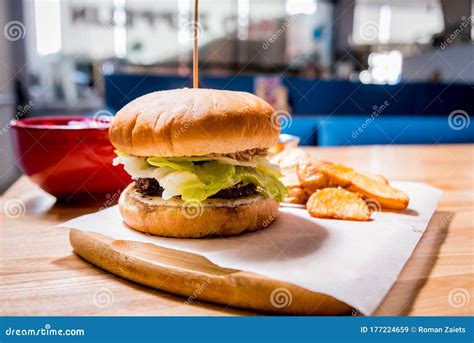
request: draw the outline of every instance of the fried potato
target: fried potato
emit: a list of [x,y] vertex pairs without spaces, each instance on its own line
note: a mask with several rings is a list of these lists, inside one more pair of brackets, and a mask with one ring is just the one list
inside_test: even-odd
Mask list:
[[279,180],[288,188],[298,187],[302,187],[301,182],[298,177],[296,173],[291,173],[281,177]]
[[279,165],[283,175],[287,175],[292,173],[296,173],[299,164],[307,161],[311,161],[312,157],[308,153],[301,149],[297,148],[292,148],[290,149],[286,149],[272,157],[270,160],[271,163]]
[[332,180],[340,186],[350,191],[358,193],[364,196],[364,197],[374,199],[379,202],[382,208],[394,210],[402,210],[407,208],[409,202],[409,198],[403,191],[396,189],[385,183],[371,178],[356,171],[351,168],[342,165],[338,165],[326,162],[319,166],[319,170],[328,176]]
[[337,185],[325,174],[318,170],[319,166],[326,162],[314,160],[300,162],[297,170],[297,174],[303,188],[310,194],[314,193],[318,189],[333,187],[337,187]]
[[383,176],[376,174],[370,174],[364,175],[348,167],[327,162],[314,160],[306,151],[298,148],[291,148],[282,151],[271,158],[271,162],[279,165],[283,175],[280,179],[285,186],[289,188],[289,194],[284,201],[296,204],[304,204],[308,197],[319,189],[341,187],[353,192],[360,194],[363,198],[379,203],[381,208],[393,210],[403,210],[408,206],[409,200],[408,196],[403,192],[390,186],[388,182]]
[[310,155],[302,149],[294,148],[284,150],[271,158],[271,163],[278,164],[283,175],[279,180],[289,189],[289,194],[285,197],[284,202],[295,204],[305,204],[309,196],[303,188],[300,180],[297,174],[297,170],[300,163],[304,163],[312,159]]
[[305,205],[307,201],[309,196],[308,194],[303,188],[299,187],[290,187],[292,188],[288,188],[289,194],[285,197],[284,202],[294,204],[298,204]]
[[270,154],[274,154],[274,155],[279,153],[285,149],[285,145],[281,143],[277,143],[277,144],[269,148],[268,151]]
[[368,221],[370,218],[370,212],[368,206],[358,194],[339,188],[326,188],[324,189],[316,190],[309,199],[306,206],[310,215],[319,218],[327,218],[362,221]]
[[387,185],[389,185],[389,183],[387,179],[383,176],[379,174],[366,174],[368,177],[374,180],[378,181]]

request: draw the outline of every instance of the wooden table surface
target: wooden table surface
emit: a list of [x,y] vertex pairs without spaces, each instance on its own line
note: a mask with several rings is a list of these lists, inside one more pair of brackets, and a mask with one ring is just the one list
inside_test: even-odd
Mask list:
[[[55,225],[77,216],[95,211],[105,204],[54,205],[54,200],[31,183],[26,177],[22,177],[6,191],[2,198],[0,253],[1,278],[0,283],[0,315],[244,315],[253,313],[228,307],[193,301],[128,282],[92,266],[74,254],[69,244],[67,230],[50,228]],[[382,174],[392,180],[407,180],[427,183],[443,190],[444,194],[433,219],[443,223],[437,230],[427,230],[395,284],[375,314],[380,315],[473,315],[474,255],[473,243],[474,227],[474,145],[436,145],[432,146],[376,146],[308,149],[315,157],[348,165],[363,171]]]

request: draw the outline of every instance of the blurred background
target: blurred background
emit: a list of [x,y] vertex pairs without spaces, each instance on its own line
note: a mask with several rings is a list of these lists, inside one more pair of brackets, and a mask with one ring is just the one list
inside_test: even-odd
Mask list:
[[[473,0],[200,0],[199,45],[200,87],[249,91],[263,97],[275,107],[284,132],[300,137],[302,145],[336,146],[368,144],[429,144],[474,142],[474,125],[469,123],[474,107],[474,91]],[[192,75],[193,2],[189,0],[100,0],[0,0],[0,159],[1,191],[19,175],[11,150],[8,134],[11,120],[44,115],[82,115],[113,114],[129,101],[150,91],[192,86]]]

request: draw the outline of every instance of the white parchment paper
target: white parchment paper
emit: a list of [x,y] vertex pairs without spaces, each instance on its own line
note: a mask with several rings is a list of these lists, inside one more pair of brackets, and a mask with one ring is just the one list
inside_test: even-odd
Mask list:
[[393,284],[412,252],[427,226],[437,206],[441,191],[427,185],[417,183],[399,182],[392,185],[405,191],[410,197],[410,206],[404,213],[374,212],[372,222],[359,222],[311,218],[305,209],[282,207],[280,216],[271,226],[258,232],[225,238],[197,239],[183,239],[163,238],[146,235],[128,228],[122,222],[117,206],[95,213],[79,217],[58,226],[96,232],[118,239],[131,240],[153,243],[160,246],[201,254],[219,266],[252,272],[275,279],[287,282],[318,292],[330,295],[356,308],[362,313],[368,315],[373,313]]

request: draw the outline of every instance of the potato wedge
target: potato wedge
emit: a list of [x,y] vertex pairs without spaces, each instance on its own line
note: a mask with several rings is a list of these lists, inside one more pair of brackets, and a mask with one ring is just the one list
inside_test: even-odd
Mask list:
[[291,173],[283,176],[279,179],[285,186],[289,188],[298,187],[302,187],[301,181],[299,179],[296,173]]
[[283,175],[287,175],[291,173],[296,173],[299,164],[307,161],[311,161],[312,157],[308,153],[301,149],[297,148],[292,148],[290,149],[286,149],[272,157],[270,160],[271,163],[279,165]]
[[331,187],[337,187],[337,184],[331,181],[331,179],[325,174],[319,171],[319,165],[326,163],[322,161],[313,160],[300,162],[298,166],[297,173],[302,186],[308,194],[312,194],[318,189],[326,188]]
[[290,187],[292,188],[288,188],[289,194],[285,197],[284,202],[294,204],[298,204],[305,205],[309,197],[308,193],[302,188],[300,187]]
[[327,218],[362,221],[368,221],[370,218],[370,212],[368,206],[360,196],[344,189],[338,188],[326,188],[324,189],[316,190],[309,199],[306,206],[310,215],[319,218]]
[[378,181],[387,185],[389,185],[389,181],[383,176],[379,174],[366,174],[368,177],[374,180]]
[[279,180],[289,189],[289,194],[285,197],[284,202],[295,204],[305,204],[309,196],[302,186],[297,174],[298,165],[312,159],[310,155],[302,149],[293,148],[284,150],[271,158],[271,163],[278,164],[283,175]]
[[394,210],[402,210],[407,208],[409,201],[408,196],[402,191],[380,181],[373,179],[350,168],[342,165],[338,165],[326,162],[319,166],[319,170],[328,176],[333,181],[340,186],[350,191],[359,193],[365,197],[373,199],[379,202],[382,208]]

